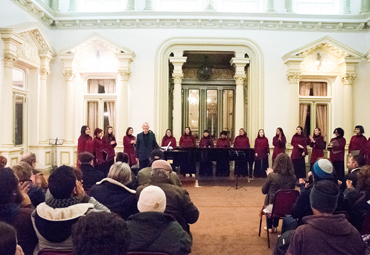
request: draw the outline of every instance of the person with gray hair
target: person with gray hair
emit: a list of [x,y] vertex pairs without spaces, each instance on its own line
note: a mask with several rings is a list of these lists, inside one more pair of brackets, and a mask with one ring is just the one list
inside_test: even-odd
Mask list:
[[152,171],[151,169],[152,176],[148,183],[144,185],[139,186],[137,190],[136,197],[138,200],[140,197],[140,192],[147,186],[152,185],[160,187],[165,193],[167,202],[165,212],[166,213],[173,215],[183,228],[186,232],[190,233],[190,229],[188,224],[193,224],[198,220],[199,216],[199,212],[197,208],[193,203],[190,198],[189,194],[186,189],[177,186],[173,184],[169,177],[172,171],[172,167],[167,161],[163,160],[157,160],[152,163]]
[[137,135],[136,148],[136,160],[139,161],[139,168],[141,169],[149,166],[150,162],[149,161],[150,153],[151,153],[153,149],[158,149],[160,148],[156,141],[155,134],[150,130],[149,129],[150,127],[148,122],[144,122],[142,126],[143,132],[142,132]]
[[36,162],[36,157],[35,153],[29,152],[27,152],[22,155],[20,159],[20,162],[24,162],[30,165],[31,166],[33,171],[32,170],[31,179],[32,181],[35,185],[40,186],[45,190],[47,189],[48,185],[46,180],[42,173],[38,173],[34,174],[34,169],[35,171],[37,160]]
[[131,183],[132,179],[131,174],[131,170],[128,164],[120,162],[117,162],[111,166],[108,175],[108,177],[103,179],[92,186],[89,194],[112,211],[120,215],[122,218],[127,219],[129,216],[138,212],[136,201],[136,191],[126,186]]

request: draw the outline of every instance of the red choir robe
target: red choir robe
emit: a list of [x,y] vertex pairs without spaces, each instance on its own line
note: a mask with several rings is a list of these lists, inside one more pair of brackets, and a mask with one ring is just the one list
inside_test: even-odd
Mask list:
[[230,148],[231,146],[230,147],[230,142],[228,138],[219,138],[217,141],[216,148]]
[[190,147],[196,147],[196,143],[195,139],[193,135],[189,135],[183,134],[180,139],[179,146],[183,148]]
[[366,144],[366,155],[365,153],[366,163],[368,165],[370,165],[370,137]]
[[94,146],[92,138],[90,135],[86,136],[83,136],[81,135],[78,140],[77,157],[81,152],[85,152],[86,151],[92,154],[94,153]]
[[250,147],[249,138],[246,136],[240,135],[236,137],[234,143],[234,148],[247,149],[251,148]]
[[343,137],[335,137],[331,139],[330,143],[332,144],[332,148],[330,150],[330,159],[333,163],[335,161],[340,161],[344,162],[345,151],[346,139]]
[[[307,154],[307,139],[303,134],[299,135],[297,133],[292,137],[291,144],[293,146],[293,150],[291,155],[291,159],[299,159],[301,156],[302,158],[302,153],[305,152],[305,157]],[[302,149],[298,147],[298,145],[302,145],[304,148]]]
[[256,153],[259,155],[254,159],[259,160],[263,159],[267,157],[269,153],[269,145],[268,140],[266,137],[262,137],[258,136],[255,140],[255,153]]
[[106,161],[110,161],[114,160],[115,155],[115,151],[114,149],[117,145],[117,143],[111,144],[112,141],[116,141],[116,139],[114,135],[107,135],[102,138],[104,146],[104,150],[107,154],[106,159]]
[[176,138],[171,135],[171,137],[168,137],[166,134],[162,139],[162,141],[161,146],[164,147],[169,146],[167,145],[171,142],[170,146],[174,148],[176,148],[177,147]]
[[281,153],[285,153],[286,147],[286,138],[285,136],[281,136],[281,138],[279,141],[279,136],[275,136],[273,139],[273,144],[274,148],[272,157],[272,161],[274,161],[276,159],[277,155]]
[[126,135],[125,137],[124,135],[123,141],[124,149],[124,153],[128,154],[130,166],[138,164],[137,163],[136,158],[135,145],[130,142],[136,140],[136,137],[132,135]]
[[102,165],[105,161],[104,155],[103,152],[103,142],[101,138],[95,137],[93,141],[94,148],[95,164],[98,165]]
[[214,145],[212,137],[208,136],[209,137],[205,137],[203,136],[200,141],[199,146],[199,148],[214,148]]
[[324,152],[325,144],[323,136],[319,135],[319,136],[314,135],[313,138],[315,142],[316,143],[310,142],[310,147],[312,147],[312,151],[310,160],[310,164],[314,164],[317,160],[319,158],[324,156]]
[[353,151],[357,151],[357,150],[361,151],[358,153],[363,156],[364,156],[366,149],[366,145],[367,141],[366,137],[361,134],[360,135],[356,135],[352,136],[348,149],[348,152],[350,153]]

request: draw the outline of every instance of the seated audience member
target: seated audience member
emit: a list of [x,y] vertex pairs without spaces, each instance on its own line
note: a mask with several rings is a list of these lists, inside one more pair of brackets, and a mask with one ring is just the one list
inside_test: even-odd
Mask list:
[[[144,168],[139,171],[137,177],[138,185],[143,185],[147,184],[152,175],[151,174],[151,170],[152,170],[151,166]],[[151,165],[154,161],[158,160],[162,160],[164,159],[164,155],[163,151],[159,149],[156,149],[151,152],[149,160]],[[171,171],[170,175],[170,179],[172,183],[180,187],[182,186],[182,184],[176,172]]]
[[351,156],[348,161],[347,165],[349,174],[344,177],[344,180],[342,184],[341,182],[341,188],[344,192],[346,188],[346,184],[347,180],[350,180],[352,185],[352,186],[356,188],[357,182],[357,175],[361,167],[365,165],[365,161],[364,157],[360,155],[355,155],[357,156]]
[[360,255],[364,254],[364,245],[360,234],[345,218],[344,214],[332,215],[337,206],[339,194],[339,188],[333,181],[323,180],[314,184],[310,194],[310,203],[313,211],[313,215],[304,217],[303,220],[305,224],[297,228],[294,233],[293,237],[287,252],[288,255],[309,255],[313,254],[322,255],[326,254],[345,255]]
[[4,221],[14,227],[17,231],[17,238],[18,242],[23,249],[26,255],[32,255],[35,247],[37,244],[38,240],[31,222],[31,215],[34,209],[27,193],[28,187],[28,183],[23,183],[20,187],[19,184],[18,179],[14,173],[10,168],[1,168],[0,173],[0,221]]
[[32,182],[37,186],[41,186],[42,189],[46,190],[48,186],[47,182],[42,173],[39,173],[33,174],[38,171],[35,170],[36,166],[36,156],[34,153],[28,152],[24,154],[23,154],[21,158],[20,159],[21,162],[25,162],[31,166],[33,170],[31,177]]
[[68,249],[72,250],[71,229],[72,225],[82,216],[95,209],[110,212],[109,209],[104,206],[91,197],[87,196],[82,186],[81,182],[77,181],[73,170],[74,169],[68,166],[61,166],[52,172],[49,178],[49,190],[52,197],[48,199],[37,207],[32,214],[31,219],[39,241],[39,251],[46,248],[55,249]]
[[[369,205],[370,197],[370,166],[365,164],[360,170],[357,175],[357,188],[350,188],[350,191],[346,195],[346,199],[349,203],[349,221],[361,232],[362,218],[363,214],[370,211],[370,203]],[[349,185],[351,181],[347,181]]]
[[151,185],[144,188],[140,194],[139,200],[137,205],[140,213],[130,216],[127,222],[131,237],[129,251],[154,252],[164,252],[173,255],[179,255],[191,253],[191,239],[188,234],[172,216],[164,213],[166,206],[166,196],[163,190],[156,186]]
[[92,212],[84,216],[82,216],[72,228],[72,237],[74,254],[83,255],[126,255],[129,247],[130,240],[130,236],[126,222],[116,214],[104,212]]
[[23,251],[20,245],[17,244],[17,236],[16,231],[11,225],[7,224],[4,222],[0,222],[0,255],[24,255]]
[[[294,170],[292,162],[289,156],[285,154],[281,153],[276,158],[273,165],[273,169],[269,168],[266,170],[267,178],[262,188],[262,193],[267,195],[266,196],[264,205],[266,206],[274,203],[275,195],[276,192],[281,189],[295,189],[296,176],[294,174]],[[277,232],[276,228],[278,225],[278,220],[274,221],[267,219],[267,226],[263,229],[268,230],[273,233]]]
[[163,160],[157,160],[152,163],[152,171],[151,169],[152,176],[148,183],[144,186],[139,186],[137,190],[136,197],[138,199],[142,190],[147,186],[152,185],[160,187],[166,195],[166,208],[165,213],[173,215],[183,228],[185,230],[189,233],[190,231],[188,224],[193,224],[198,220],[199,216],[199,212],[197,208],[190,199],[189,194],[185,189],[174,185],[170,179],[170,175],[172,171],[172,167],[167,161]]
[[41,187],[34,184],[31,179],[32,173],[32,167],[28,164],[24,162],[20,162],[19,164],[12,167],[12,169],[18,178],[21,183],[25,182],[29,182],[29,186],[28,195],[34,207],[45,201],[45,194]]
[[5,156],[0,156],[0,169],[5,167],[7,164],[7,158],[3,157]]
[[105,177],[103,173],[99,171],[94,168],[94,155],[88,152],[83,152],[78,155],[78,159],[80,163],[80,168],[83,174],[83,186],[85,190],[89,190],[94,184],[100,181]]
[[90,191],[90,195],[110,209],[113,212],[119,214],[122,218],[127,219],[129,216],[138,212],[137,208],[136,191],[131,189],[126,186],[131,183],[131,171],[129,165],[125,163],[119,162],[115,162],[111,167],[108,174],[108,177],[95,184]]
[[[116,162],[120,162],[125,163],[129,165],[129,157],[127,153],[119,152],[118,151],[116,158]],[[127,185],[128,188],[136,190],[138,186],[137,178],[136,177],[135,173],[134,173],[131,168],[131,176],[132,180],[130,184]]]

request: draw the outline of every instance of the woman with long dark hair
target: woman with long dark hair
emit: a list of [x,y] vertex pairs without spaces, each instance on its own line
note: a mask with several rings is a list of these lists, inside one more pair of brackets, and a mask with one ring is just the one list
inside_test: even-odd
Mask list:
[[113,165],[114,161],[115,153],[115,149],[113,149],[117,146],[116,139],[113,133],[113,127],[109,125],[108,125],[106,129],[106,130],[105,134],[103,138],[104,150],[106,154],[106,160],[103,168],[105,176],[107,176],[108,173],[111,166]]
[[[199,170],[199,174],[202,175],[206,176],[211,175],[213,174],[212,163],[213,162],[208,159],[208,153],[206,149],[205,151],[201,151],[201,160]],[[214,143],[212,138],[209,134],[209,132],[208,130],[204,130],[203,136],[200,141],[199,146],[199,148],[214,148]]]
[[329,145],[328,144],[328,149],[330,152],[330,159],[332,163],[337,176],[339,180],[343,181],[344,177],[344,162],[345,150],[346,140],[344,137],[344,130],[339,127],[334,130],[333,135],[334,133],[335,137],[331,139]]
[[196,147],[196,141],[193,135],[192,134],[190,127],[185,127],[185,131],[183,135],[182,135],[180,139],[179,146],[182,148],[192,147]]
[[292,161],[293,163],[295,174],[297,178],[306,178],[305,156],[307,155],[307,139],[305,135],[303,133],[303,128],[299,125],[296,129],[296,134],[292,137],[291,144],[293,146],[293,150],[291,156]]
[[167,129],[166,132],[165,136],[163,136],[161,146],[163,147],[167,147],[170,143],[170,145],[172,148],[176,148],[177,146],[176,139],[177,138],[173,137],[171,129]]
[[[196,167],[194,158],[192,157],[192,153],[189,151],[186,157],[183,157],[181,161],[182,161],[180,167],[181,173],[185,175],[188,174],[195,174],[196,170]],[[182,148],[189,148],[196,147],[196,141],[193,135],[192,134],[190,127],[185,127],[185,131],[183,135],[182,135],[180,139],[179,146]]]
[[[235,138],[234,143],[234,148],[239,149],[250,149],[250,146],[249,139],[246,132],[243,128],[239,128],[239,135]],[[252,178],[253,174],[252,172],[252,168],[249,169],[249,175],[248,174],[248,161],[246,160],[236,160],[235,163],[235,175],[240,176],[240,175],[245,176],[249,176],[249,178]]]
[[[230,174],[230,168],[228,159],[226,159],[222,157],[218,157],[216,171],[216,175],[221,176],[229,176]],[[231,148],[229,139],[227,135],[227,131],[222,131],[220,134],[220,138],[218,139],[216,144],[216,148]]]
[[280,127],[279,126],[276,130],[276,134],[273,139],[273,144],[274,148],[272,158],[272,162],[273,164],[278,154],[283,153],[285,154],[286,146],[286,138],[284,134],[283,129]]
[[129,162],[127,163],[131,166],[130,167],[137,164],[136,157],[135,147],[136,145],[136,138],[137,137],[133,136],[133,129],[132,127],[128,127],[126,131],[126,134],[123,139],[124,151],[128,156],[129,158]]
[[324,156],[325,142],[323,137],[321,134],[321,129],[319,128],[315,128],[313,136],[309,136],[310,142],[310,146],[312,149],[310,161],[310,169],[312,169],[313,164],[320,158]]
[[366,151],[366,146],[367,140],[365,136],[362,134],[364,134],[364,130],[363,126],[359,125],[357,125],[354,130],[355,134],[351,139],[349,145],[348,149],[348,153],[352,156],[359,155],[364,156]]
[[268,140],[265,136],[264,130],[260,129],[257,137],[255,140],[255,161],[254,176],[257,178],[261,177],[265,178],[266,174],[265,170],[269,167],[268,163],[269,149],[269,145]]
[[94,165],[96,170],[103,172],[103,168],[105,161],[105,156],[103,150],[104,150],[103,146],[104,146],[102,138],[103,136],[103,130],[99,128],[96,128],[94,132],[94,135],[95,137],[93,141],[94,147],[94,152],[95,160]]
[[77,157],[79,153],[84,152],[86,151],[90,153],[94,153],[94,147],[92,138],[90,135],[90,128],[86,125],[85,125],[81,127],[81,134],[78,140]]

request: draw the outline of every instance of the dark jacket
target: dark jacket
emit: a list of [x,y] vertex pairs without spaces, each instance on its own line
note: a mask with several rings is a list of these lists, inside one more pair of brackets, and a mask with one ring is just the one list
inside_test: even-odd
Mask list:
[[92,187],[89,194],[112,211],[120,215],[122,218],[127,219],[131,215],[138,213],[136,196],[135,195],[136,191],[131,189],[115,180],[109,178],[105,178]]
[[31,184],[28,193],[29,197],[33,206],[36,207],[40,204],[40,203],[45,202],[45,194],[42,188],[33,184]]
[[262,193],[267,195],[265,199],[265,205],[272,204],[273,204],[275,196],[275,193],[280,189],[294,189],[295,187],[296,177],[293,173],[293,175],[283,175],[276,173],[270,173],[267,177],[267,178],[262,188]]
[[370,197],[370,192],[365,192],[367,191],[360,192],[359,190],[355,189],[346,194],[346,199],[348,200],[349,204],[349,221],[360,231],[362,230],[361,229],[363,218],[362,219],[364,213],[370,212],[370,203],[369,205]]
[[166,195],[166,208],[165,212],[175,217],[175,218],[186,231],[189,232],[189,228],[188,224],[193,224],[198,220],[199,216],[199,212],[197,208],[190,199],[189,194],[186,189],[177,186],[173,184],[170,179],[163,177],[159,177],[153,176],[147,184],[143,186],[139,186],[136,195],[138,200],[141,190],[147,186],[152,185],[160,187]]
[[360,234],[345,218],[343,214],[338,215],[324,216],[308,216],[303,219],[306,224],[303,225],[297,228],[294,233],[293,238],[286,254],[289,255],[325,255],[329,254],[342,255],[360,255],[364,254],[364,245]]
[[100,181],[105,177],[103,173],[97,170],[89,163],[81,163],[80,168],[83,173],[83,186],[85,190],[90,189],[95,183]]
[[156,212],[142,212],[129,217],[127,223],[131,238],[130,241],[129,251],[156,252],[164,252],[173,255],[181,255],[191,253],[191,240],[188,234],[172,216],[164,213]]
[[136,153],[138,159],[139,157],[139,160],[144,160],[149,159],[151,152],[155,149],[159,149],[159,147],[156,141],[155,135],[150,129],[148,133],[149,135],[148,143],[146,144],[144,140],[144,133],[142,132],[137,135],[136,149]]
[[38,242],[38,239],[34,230],[31,219],[31,215],[34,209],[34,208],[31,204],[26,208],[20,208],[19,205],[13,204],[9,204],[0,207],[0,221],[4,221],[11,225],[16,229],[17,233],[17,237],[18,243],[22,248],[25,255],[32,255],[35,248]]

